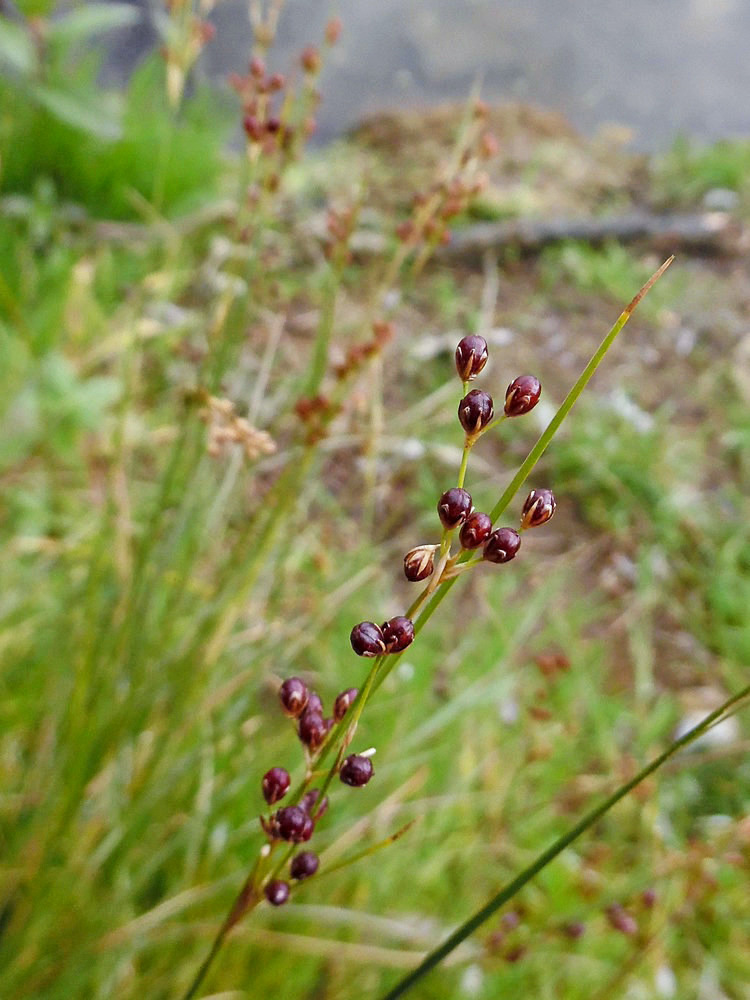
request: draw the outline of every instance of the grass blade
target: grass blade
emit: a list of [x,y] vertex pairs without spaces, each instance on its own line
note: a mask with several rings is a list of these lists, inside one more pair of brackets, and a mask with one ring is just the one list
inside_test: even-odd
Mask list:
[[697,739],[734,707],[750,695],[750,684],[728,699],[693,728],[672,743],[659,755],[630,780],[622,785],[610,796],[588,813],[496,894],[439,946],[427,955],[420,965],[393,987],[381,1000],[396,1000],[434,968],[501,907],[512,898],[566,848],[591,827],[624,797],[678,752]]

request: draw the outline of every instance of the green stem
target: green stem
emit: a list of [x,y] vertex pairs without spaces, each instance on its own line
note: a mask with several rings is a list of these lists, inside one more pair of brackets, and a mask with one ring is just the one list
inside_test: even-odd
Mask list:
[[665,751],[658,756],[605,800],[589,812],[483,906],[440,945],[426,956],[419,966],[401,980],[388,993],[383,995],[382,1000],[394,1000],[404,994],[447,956],[549,864],[566,848],[600,819],[615,805],[680,750],[692,743],[731,708],[750,695],[750,684],[728,699],[683,736],[669,745]]
[[652,276],[623,311],[586,366],[552,419],[531,450],[490,514],[493,522],[503,513],[515,494],[538,462],[565,418],[581,394],[640,301],[674,260],[674,256],[670,256]]

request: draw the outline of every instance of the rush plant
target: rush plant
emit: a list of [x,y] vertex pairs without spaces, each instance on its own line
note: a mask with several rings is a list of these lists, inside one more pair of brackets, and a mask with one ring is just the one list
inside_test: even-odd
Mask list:
[[[522,375],[512,379],[505,392],[503,412],[496,418],[493,398],[486,390],[468,387],[481,374],[488,356],[487,342],[480,336],[465,336],[456,347],[455,362],[463,393],[458,406],[458,419],[465,436],[456,482],[437,499],[437,514],[442,530],[438,541],[419,544],[404,555],[405,578],[425,585],[405,612],[382,623],[366,620],[353,626],[349,640],[355,654],[373,661],[360,688],[341,691],[327,716],[320,696],[298,677],[287,678],[278,690],[281,709],[291,719],[304,756],[304,776],[294,789],[284,768],[272,767],[263,778],[263,798],[274,809],[259,819],[267,839],[184,998],[193,998],[232,928],[264,900],[278,908],[294,897],[295,885],[325,872],[315,852],[297,847],[313,839],[317,825],[329,814],[329,796],[334,794],[334,781],[357,790],[376,778],[372,760],[375,748],[362,748],[350,754],[364,710],[403,653],[413,643],[459,578],[485,563],[504,564],[519,556],[523,532],[544,525],[555,514],[556,500],[550,488],[533,487],[520,507],[517,529],[500,521],[640,301],[673,261],[670,256],[639,291],[610,330],[491,511],[476,511],[466,485],[470,454],[479,439],[503,421],[528,414],[539,402],[542,389],[536,376]],[[388,1000],[402,995],[572,842],[649,775],[728,712],[750,692],[749,687],[730,698],[576,824],[388,993]],[[394,840],[404,831],[397,831],[387,840],[364,853],[371,853]],[[282,798],[286,804],[275,808]]]

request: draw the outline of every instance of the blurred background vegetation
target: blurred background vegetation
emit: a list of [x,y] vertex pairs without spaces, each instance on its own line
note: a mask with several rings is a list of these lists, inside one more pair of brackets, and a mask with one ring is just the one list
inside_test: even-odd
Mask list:
[[[301,771],[301,751],[275,700],[279,679],[298,673],[316,686],[326,704],[365,675],[346,638],[354,621],[400,614],[414,596],[400,573],[405,550],[437,538],[435,498],[454,481],[460,453],[452,349],[465,332],[483,333],[492,357],[481,384],[498,398],[514,375],[534,371],[544,384],[543,404],[477,447],[468,484],[478,508],[489,509],[608,326],[665,254],[658,240],[587,242],[560,238],[525,254],[511,241],[481,253],[402,257],[397,231],[446,166],[467,122],[462,107],[379,115],[334,143],[301,155],[318,76],[266,60],[289,76],[279,113],[291,139],[260,151],[236,141],[243,113],[236,94],[202,85],[193,67],[209,37],[200,8],[176,4],[160,12],[163,38],[118,92],[101,86],[102,34],[134,23],[136,9],[121,4],[78,4],[59,16],[44,2],[0,11],[0,523],[0,684],[0,992],[4,998],[176,997],[184,990],[260,846],[261,775],[274,764]],[[650,295],[535,473],[531,485],[554,487],[559,511],[512,565],[475,573],[453,592],[366,712],[357,741],[377,748],[376,779],[359,794],[337,793],[315,839],[323,868],[417,819],[405,838],[366,861],[301,886],[286,908],[259,908],[230,940],[205,988],[223,996],[375,997],[605,793],[746,680],[750,649],[750,343],[744,227],[748,218],[748,141],[699,146],[685,138],[653,156],[634,153],[612,133],[584,139],[557,113],[509,103],[487,111],[483,182],[453,222],[457,233],[482,222],[725,213],[732,239],[705,252],[675,245],[678,261]],[[581,840],[418,990],[424,998],[749,998],[749,720],[741,714],[718,727]],[[217,441],[209,400],[227,400],[256,431],[255,448]],[[383,318],[393,325],[391,343],[341,381],[333,373]],[[337,402],[321,434],[311,434],[297,403],[319,390]],[[356,219],[346,254],[332,252],[331,220]]]

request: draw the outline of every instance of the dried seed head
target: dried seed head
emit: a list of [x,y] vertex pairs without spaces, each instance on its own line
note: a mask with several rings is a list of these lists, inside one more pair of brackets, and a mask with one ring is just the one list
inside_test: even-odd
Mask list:
[[510,417],[519,416],[530,412],[539,401],[541,393],[541,384],[535,376],[529,375],[521,375],[511,382],[506,391],[504,409],[505,414]]
[[469,492],[457,486],[443,493],[439,499],[437,509],[441,523],[447,529],[451,530],[462,524],[473,509],[472,499]]
[[300,56],[300,62],[306,73],[315,74],[319,72],[321,65],[321,60],[319,52],[314,46],[308,45],[303,50]]
[[456,349],[455,356],[456,370],[463,383],[474,379],[483,369],[488,359],[487,341],[482,337],[477,335],[471,335],[463,338],[459,343]]
[[313,851],[304,851],[294,857],[290,866],[290,871],[291,877],[297,880],[302,880],[315,874],[319,866],[319,858]]
[[279,697],[284,711],[287,715],[297,718],[302,714],[308,705],[310,694],[308,688],[302,680],[296,677],[292,677],[284,681],[281,686],[279,692]]
[[638,925],[634,917],[624,909],[622,905],[618,903],[614,903],[606,908],[606,914],[609,922],[612,927],[622,933],[629,936],[635,935],[638,930]]
[[318,806],[318,801],[320,797],[320,789],[310,789],[302,798],[300,802],[300,807],[316,822],[323,816],[328,807],[328,796],[324,797]]
[[576,940],[580,938],[584,935],[586,928],[585,924],[581,921],[571,921],[564,924],[562,928],[563,933],[572,940]]
[[270,805],[275,803],[282,799],[288,790],[290,785],[290,775],[284,768],[278,767],[272,767],[264,776],[262,780],[262,790],[265,801]]
[[487,427],[494,417],[494,404],[491,396],[482,390],[473,389],[459,402],[458,413],[459,420],[467,435],[473,436],[477,435]]
[[401,616],[397,616],[383,623],[381,627],[387,653],[395,653],[400,652],[409,646],[414,641],[414,629],[413,622],[408,618]]
[[352,787],[362,787],[367,784],[372,777],[374,772],[371,760],[367,757],[354,754],[347,757],[342,764],[340,771],[340,780],[344,783]]
[[404,558],[404,572],[407,579],[412,582],[417,582],[425,579],[432,574],[434,567],[434,559],[435,551],[440,547],[436,545],[420,545],[407,552]]
[[301,742],[312,751],[317,750],[322,744],[328,731],[326,725],[325,721],[319,712],[307,710],[300,719],[298,732]]
[[381,630],[377,624],[366,621],[360,623],[353,628],[350,635],[350,641],[353,649],[359,656],[372,657],[385,653],[385,645]]
[[308,826],[312,823],[310,816],[299,806],[287,806],[278,810],[271,821],[280,839],[291,842],[300,842],[310,838],[306,834]]
[[264,890],[264,894],[271,905],[276,906],[280,906],[287,902],[290,894],[290,889],[288,884],[281,880],[275,880],[268,883]]
[[555,513],[556,503],[553,493],[548,489],[530,490],[523,506],[521,520],[521,530],[542,525],[548,521]]
[[325,30],[325,36],[326,42],[330,45],[334,45],[339,39],[342,29],[342,20],[338,17],[333,17],[327,22]]
[[352,688],[340,693],[337,697],[334,704],[333,713],[334,719],[338,722],[342,720],[353,703],[359,692],[357,688]]
[[464,549],[474,549],[483,544],[490,534],[492,530],[492,521],[488,514],[474,510],[469,516],[461,527],[459,534],[460,543]]
[[513,528],[506,527],[495,530],[491,533],[484,544],[483,556],[485,560],[493,563],[500,564],[510,561],[516,556],[521,544],[520,535]]

